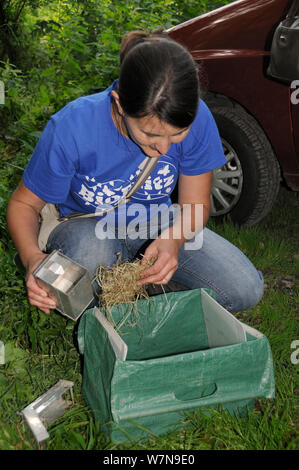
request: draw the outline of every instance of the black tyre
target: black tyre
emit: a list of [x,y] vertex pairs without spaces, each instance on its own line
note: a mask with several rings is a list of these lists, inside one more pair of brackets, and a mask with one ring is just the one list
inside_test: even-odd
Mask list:
[[218,220],[229,214],[232,221],[238,224],[249,226],[256,224],[268,214],[276,199],[280,184],[280,170],[277,160],[270,144],[264,132],[254,118],[246,112],[243,108],[224,97],[214,98],[205,99],[216,121],[222,141],[227,163],[222,167],[214,171],[211,198],[211,216]]

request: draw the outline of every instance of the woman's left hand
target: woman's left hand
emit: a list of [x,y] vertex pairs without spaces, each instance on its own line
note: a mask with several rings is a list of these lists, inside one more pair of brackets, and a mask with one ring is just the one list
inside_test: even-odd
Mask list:
[[171,239],[164,239],[158,238],[152,242],[145,251],[142,263],[143,264],[152,259],[156,259],[154,264],[140,273],[141,279],[138,283],[143,284],[153,283],[154,284],[167,284],[172,277],[178,266],[178,253],[180,245],[179,240]]

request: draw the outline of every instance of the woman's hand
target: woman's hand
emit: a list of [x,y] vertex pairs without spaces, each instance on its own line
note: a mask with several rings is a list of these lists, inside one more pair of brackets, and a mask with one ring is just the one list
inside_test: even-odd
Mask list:
[[152,283],[155,284],[167,284],[172,277],[178,266],[178,253],[180,245],[179,240],[171,239],[164,239],[158,238],[152,242],[145,251],[141,264],[154,258],[156,260],[154,264],[140,273],[142,279],[137,283],[142,284]]
[[27,267],[26,284],[29,302],[32,305],[36,306],[46,314],[50,314],[50,308],[55,308],[56,304],[54,300],[48,296],[47,292],[39,286],[32,273],[39,265],[48,255],[41,252],[39,255],[37,255],[32,259]]

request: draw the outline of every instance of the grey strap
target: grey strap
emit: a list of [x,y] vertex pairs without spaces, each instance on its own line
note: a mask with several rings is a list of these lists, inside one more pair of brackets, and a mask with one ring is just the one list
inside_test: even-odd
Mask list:
[[160,157],[146,157],[143,161],[139,167],[142,171],[137,178],[133,186],[123,198],[119,200],[116,205],[108,208],[94,213],[74,212],[61,217],[58,219],[60,222],[71,219],[76,218],[90,218],[99,217],[105,215],[110,212],[114,210],[118,207],[130,201],[132,196],[144,183],[148,177],[155,167]]
[[131,189],[132,190],[129,190],[126,196],[127,201],[131,199],[132,196],[144,183],[155,167],[160,157],[161,156],[157,157],[148,157],[144,160],[145,164],[143,170],[139,176],[137,178],[134,184]]
[[290,19],[294,19],[296,15],[297,11],[299,7],[299,0],[294,0],[289,10],[286,18]]

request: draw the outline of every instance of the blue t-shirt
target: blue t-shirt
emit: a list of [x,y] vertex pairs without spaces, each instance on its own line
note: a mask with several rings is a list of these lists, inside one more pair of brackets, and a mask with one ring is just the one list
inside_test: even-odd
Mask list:
[[[116,86],[116,82],[103,92],[79,98],[71,102],[51,117],[40,138],[23,176],[25,186],[44,201],[57,204],[61,215],[77,211],[90,213],[115,204],[123,197],[132,186],[140,171],[139,165],[143,162],[145,156],[141,149],[131,140],[125,137],[117,130],[111,115],[111,92]],[[144,184],[133,196],[127,207],[131,204],[142,203],[146,208],[147,217],[153,216],[149,205],[171,204],[170,195],[176,184],[179,173],[186,175],[196,175],[204,173],[223,165],[226,161],[218,131],[213,116],[204,102],[200,99],[197,115],[186,138],[178,144],[172,144],[166,155],[161,156],[155,168]],[[127,224],[134,215],[127,217]]]

